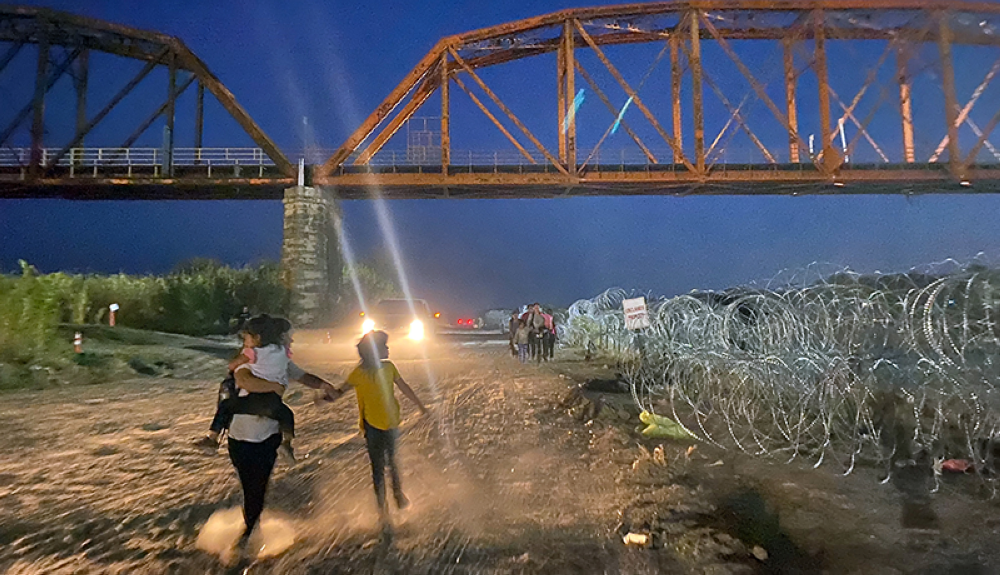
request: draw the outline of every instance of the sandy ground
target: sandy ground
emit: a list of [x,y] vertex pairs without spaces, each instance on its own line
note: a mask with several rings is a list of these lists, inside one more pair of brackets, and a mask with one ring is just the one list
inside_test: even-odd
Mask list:
[[[310,389],[294,388],[286,398],[298,416],[297,464],[279,464],[271,482],[263,543],[284,552],[250,565],[248,573],[478,573],[615,574],[698,573],[1000,573],[995,543],[1000,522],[997,502],[976,495],[968,480],[948,481],[933,498],[879,483],[878,470],[861,470],[846,478],[833,472],[751,459],[701,446],[640,441],[627,397],[602,397],[603,409],[584,398],[565,400],[572,384],[607,370],[570,359],[540,366],[513,363],[503,346],[469,341],[440,344],[425,360],[420,351],[389,344],[399,369],[435,412],[431,420],[421,419],[406,404],[399,452],[411,508],[395,515],[392,537],[378,535],[368,461],[357,427],[356,407],[350,394],[333,406],[314,406]],[[205,537],[225,543],[238,522],[239,486],[224,451],[210,458],[189,447],[211,420],[217,381],[149,377],[96,385],[0,395],[0,571],[13,574],[58,573],[243,573],[246,565],[225,565]],[[356,364],[350,348],[303,337],[296,345],[296,362],[337,382]],[[648,548],[624,546],[622,538],[630,532],[651,536]]]

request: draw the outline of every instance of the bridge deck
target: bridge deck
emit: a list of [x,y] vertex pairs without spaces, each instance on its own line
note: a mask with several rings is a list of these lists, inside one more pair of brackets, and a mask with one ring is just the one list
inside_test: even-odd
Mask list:
[[[578,176],[568,176],[547,165],[451,166],[446,175],[436,166],[396,166],[345,168],[330,177],[313,179],[310,184],[332,187],[342,199],[368,199],[378,195],[387,199],[456,198],[542,198],[572,196],[655,195],[754,195],[1000,193],[1000,165],[970,166],[965,183],[954,179],[945,165],[882,164],[844,168],[832,179],[807,164],[779,165],[729,165],[715,166],[706,179],[675,165],[594,165]],[[272,165],[218,167],[210,178],[205,166],[175,166],[173,177],[163,177],[159,166],[82,169],[63,166],[48,170],[42,178],[31,178],[24,171],[0,167],[0,198],[57,197],[79,199],[279,199],[284,189],[296,185],[296,181],[277,172]]]
[[[367,165],[344,164],[329,176],[319,176],[313,164],[303,174],[308,184],[331,187],[342,199],[367,199],[377,195],[390,199],[449,198],[538,198],[589,195],[742,195],[1000,193],[1000,163],[968,166],[965,184],[955,179],[945,163],[852,163],[842,166],[833,177],[820,171],[814,163],[758,164],[717,163],[702,178],[681,164],[654,164],[634,155],[610,154],[615,160],[584,165],[578,174],[569,174],[539,158],[493,152],[467,152],[467,162],[451,164],[446,172],[432,157],[419,162],[408,162],[405,154],[390,153]],[[58,197],[76,199],[277,199],[298,180],[281,171],[260,148],[177,148],[169,158],[157,148],[78,148],[57,160],[56,150],[43,149],[40,173],[33,174],[26,162],[30,149],[0,149],[0,198]],[[315,154],[302,153],[309,162],[316,162]]]

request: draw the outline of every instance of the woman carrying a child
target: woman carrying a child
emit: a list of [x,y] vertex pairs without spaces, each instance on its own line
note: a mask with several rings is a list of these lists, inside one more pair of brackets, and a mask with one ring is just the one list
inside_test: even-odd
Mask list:
[[209,435],[198,442],[199,446],[211,444],[217,450],[219,433],[228,425],[229,430],[228,451],[242,486],[245,529],[239,544],[245,545],[258,522],[263,509],[267,486],[280,447],[284,447],[292,457],[290,441],[293,434],[293,422],[291,410],[280,400],[290,379],[316,389],[323,389],[330,398],[338,393],[329,383],[314,375],[305,372],[289,360],[290,324],[287,320],[262,315],[251,319],[244,326],[244,350],[230,365],[238,392],[236,396],[220,401]]

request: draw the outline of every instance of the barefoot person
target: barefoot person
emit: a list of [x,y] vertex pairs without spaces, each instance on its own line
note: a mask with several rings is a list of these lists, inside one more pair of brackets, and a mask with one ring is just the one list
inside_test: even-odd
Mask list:
[[389,527],[385,487],[385,469],[388,465],[397,509],[404,509],[409,503],[401,488],[399,468],[396,458],[396,443],[401,420],[400,407],[394,393],[394,384],[424,415],[428,411],[399,373],[395,365],[388,360],[387,333],[380,331],[373,331],[364,335],[356,347],[362,362],[347,376],[346,381],[356,392],[359,410],[359,423],[364,434],[372,469],[374,488],[382,527]]

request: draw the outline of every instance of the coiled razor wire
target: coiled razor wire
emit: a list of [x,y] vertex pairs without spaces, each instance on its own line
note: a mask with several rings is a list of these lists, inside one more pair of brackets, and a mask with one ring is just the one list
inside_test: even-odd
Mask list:
[[[980,257],[968,266],[949,261],[906,273],[860,275],[847,269],[825,274],[819,265],[765,283],[719,292],[697,292],[668,299],[615,288],[571,306],[561,326],[563,345],[601,353],[617,362],[639,408],[673,417],[701,441],[759,456],[809,459],[815,466],[834,461],[850,474],[859,462],[883,464],[891,471],[893,462],[963,458],[996,475],[1000,462],[993,463],[994,439],[1000,431],[1000,355],[1000,270],[983,264]],[[626,330],[621,300],[646,295],[650,327],[639,331]]]

